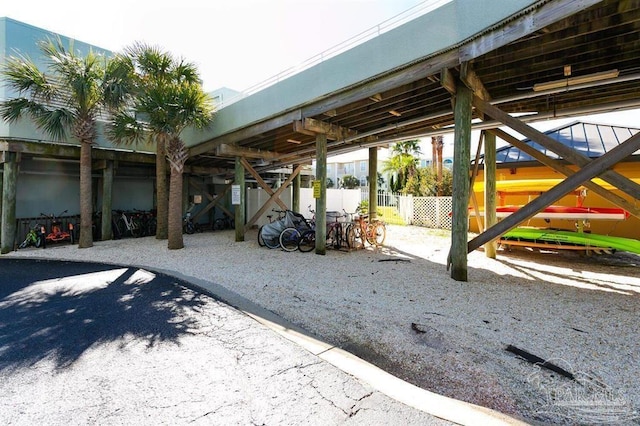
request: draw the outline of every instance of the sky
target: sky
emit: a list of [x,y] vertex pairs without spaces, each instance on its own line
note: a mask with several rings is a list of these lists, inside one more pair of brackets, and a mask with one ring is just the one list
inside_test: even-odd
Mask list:
[[[140,0],[113,0],[92,4],[86,0],[31,0],[26,2],[3,0],[0,4],[0,18],[4,16],[116,52],[136,42],[158,46],[198,66],[205,90],[209,92],[222,87],[243,91],[330,49],[377,26],[384,26],[406,11],[418,11],[426,6],[424,0]],[[542,131],[576,120],[640,127],[640,109],[628,112],[543,121],[532,125]],[[445,135],[445,156],[453,156],[453,135]],[[429,158],[431,153],[429,137],[422,150]],[[474,133],[472,137],[472,146],[479,138]]]
[[211,91],[223,87],[241,91],[267,79],[388,20],[407,10],[422,4],[424,0],[174,0],[112,0],[96,3],[85,0],[31,0],[27,2],[3,0],[0,5],[0,17],[7,17],[100,47],[117,52],[137,41],[159,46],[179,57],[196,64],[201,73],[205,91]]

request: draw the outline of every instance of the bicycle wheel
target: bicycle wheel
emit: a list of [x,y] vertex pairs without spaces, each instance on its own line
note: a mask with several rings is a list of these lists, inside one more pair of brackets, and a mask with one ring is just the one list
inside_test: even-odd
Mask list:
[[280,247],[279,236],[279,234],[274,236],[265,236],[263,233],[262,238],[263,241],[265,246],[271,249],[275,249]]
[[141,237],[142,235],[142,225],[139,219],[135,218],[131,220],[131,235],[135,238]]
[[219,218],[214,221],[213,229],[216,230],[222,230],[226,228],[224,219],[220,218]]
[[121,219],[118,219],[116,223],[117,233],[119,237],[117,238],[122,238],[126,237],[127,227],[125,222],[124,219],[120,218]]
[[154,216],[153,218],[149,219],[146,226],[146,235],[153,236],[156,234],[157,226],[157,220]]
[[315,230],[309,230],[304,232],[300,238],[298,245],[298,249],[302,252],[309,252],[315,249]]
[[334,227],[335,231],[334,247],[335,249],[339,249],[342,247],[343,243],[344,236],[343,233],[343,228],[341,223],[336,223],[338,224]]
[[279,243],[283,250],[290,252],[297,250],[300,241],[301,235],[299,231],[296,228],[290,227],[284,229],[281,233],[279,237]]
[[383,223],[378,222],[376,223],[370,223],[367,227],[367,240],[370,244],[378,246],[382,245],[386,237],[386,228]]
[[348,247],[352,249],[359,249],[364,246],[364,242],[362,241],[361,234],[360,226],[356,224],[348,224],[346,231],[346,242]]
[[258,231],[258,238],[257,236],[259,246],[262,247],[266,246],[265,245],[264,241],[262,237],[262,231],[263,227],[261,226]]

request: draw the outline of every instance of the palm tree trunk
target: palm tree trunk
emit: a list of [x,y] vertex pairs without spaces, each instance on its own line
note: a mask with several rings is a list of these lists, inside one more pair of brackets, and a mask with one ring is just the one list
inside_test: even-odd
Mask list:
[[158,137],[156,141],[156,208],[157,222],[156,239],[168,239],[168,198],[167,175],[166,146],[166,137]]
[[91,143],[86,141],[81,141],[80,164],[80,223],[79,248],[88,248],[93,246],[92,223],[93,210],[92,195],[92,150]]
[[177,249],[182,249],[184,246],[182,228],[182,203],[183,179],[182,170],[177,170],[172,164],[171,169],[169,195],[168,226],[168,249],[172,250]]

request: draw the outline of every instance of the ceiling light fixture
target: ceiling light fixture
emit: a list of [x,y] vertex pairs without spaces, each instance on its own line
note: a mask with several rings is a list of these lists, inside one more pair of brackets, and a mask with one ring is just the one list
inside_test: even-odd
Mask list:
[[388,112],[392,115],[397,116],[395,117],[400,117],[402,114],[399,112],[395,110],[389,110]]
[[619,76],[619,70],[611,70],[609,71],[601,72],[582,76],[572,77],[564,79],[542,83],[535,84],[533,87],[533,91],[537,92],[571,86],[595,82],[615,78]]
[[369,99],[375,102],[379,102],[382,101],[382,97],[379,93],[369,97]]
[[292,139],[287,139],[286,141],[290,143],[296,144],[300,144],[303,142],[298,140]]

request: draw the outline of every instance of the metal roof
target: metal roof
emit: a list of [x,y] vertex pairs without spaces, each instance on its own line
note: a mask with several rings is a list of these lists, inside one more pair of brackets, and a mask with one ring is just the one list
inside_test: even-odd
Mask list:
[[[640,129],[636,128],[584,122],[574,122],[545,132],[546,135],[584,155],[591,158],[598,158],[640,131]],[[496,163],[511,163],[538,162],[533,157],[513,146],[506,146],[496,151]],[[558,155],[548,150],[536,142],[527,139],[522,142],[553,159],[561,159]],[[634,154],[639,155],[640,151]]]

